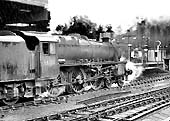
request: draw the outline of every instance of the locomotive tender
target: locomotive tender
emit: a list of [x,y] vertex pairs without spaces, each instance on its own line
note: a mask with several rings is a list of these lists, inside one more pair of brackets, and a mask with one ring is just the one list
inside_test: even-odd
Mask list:
[[79,93],[85,90],[85,87],[90,86],[92,89],[97,90],[105,86],[110,88],[114,82],[120,86],[122,86],[126,76],[131,73],[125,69],[126,61],[119,61],[120,53],[115,45],[108,42],[102,42],[90,41],[86,37],[70,35],[70,36],[53,35],[49,35],[44,33],[24,32],[16,31],[9,31],[5,30],[0,32],[0,98],[5,104],[10,105],[15,103],[22,97],[34,97],[40,95],[44,92],[48,91],[51,95],[56,96],[60,95],[62,89],[65,91],[75,93]]

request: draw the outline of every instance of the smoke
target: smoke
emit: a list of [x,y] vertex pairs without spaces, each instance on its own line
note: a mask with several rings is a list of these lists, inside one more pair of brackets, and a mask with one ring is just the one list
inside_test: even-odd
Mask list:
[[123,56],[121,56],[120,61],[126,61],[127,60],[127,61],[126,66],[126,70],[132,70],[132,74],[130,75],[128,75],[128,77],[127,81],[123,81],[126,83],[128,83],[132,81],[133,80],[134,80],[141,75],[144,69],[143,66],[138,66],[134,64],[136,63],[134,63],[130,61],[129,61]]
[[144,69],[142,66],[136,66],[135,63],[128,61],[126,65],[126,70],[130,69],[131,70],[133,71],[131,75],[128,75],[128,81],[130,81],[134,80],[141,75]]
[[121,56],[120,61],[125,61],[127,59],[125,57]]
[[61,86],[59,87],[55,87],[50,90],[46,90],[46,91],[40,94],[39,93],[39,97],[43,98],[48,97],[54,97],[55,95],[55,97],[60,95],[64,93],[65,91],[65,86]]
[[170,20],[170,16],[161,16],[155,19],[147,19],[147,23],[148,22],[153,25],[158,25],[162,23],[167,24],[169,24]]

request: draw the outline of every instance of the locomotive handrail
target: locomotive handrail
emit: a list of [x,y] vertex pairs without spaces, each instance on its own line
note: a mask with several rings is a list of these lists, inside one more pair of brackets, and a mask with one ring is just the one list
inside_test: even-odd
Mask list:
[[[126,61],[117,61],[119,62],[111,61],[105,61],[107,62],[102,62],[102,63],[103,64],[125,64],[128,62]],[[101,62],[85,62],[87,63],[75,63],[74,66],[79,66],[80,64],[83,65],[98,65],[98,63],[100,63],[101,64]],[[60,64],[60,66],[73,66],[73,63],[66,63],[64,64]]]

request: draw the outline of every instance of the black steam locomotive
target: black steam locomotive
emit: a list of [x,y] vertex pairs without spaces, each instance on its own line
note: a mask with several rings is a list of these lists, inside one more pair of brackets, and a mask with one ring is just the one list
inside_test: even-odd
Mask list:
[[109,42],[101,42],[91,41],[87,38],[83,36],[76,36],[72,35],[68,36],[54,35],[50,35],[46,33],[42,33],[14,31],[1,31],[0,34],[0,98],[5,104],[10,105],[15,103],[22,97],[33,97],[41,95],[45,92],[48,92],[50,95],[57,96],[65,91],[73,93],[80,93],[86,90],[87,92],[89,86],[92,89],[97,90],[105,86],[109,88],[112,87],[112,84],[116,84],[121,87],[126,77],[130,72],[125,69],[126,61],[119,61],[120,55],[121,55],[116,45]]

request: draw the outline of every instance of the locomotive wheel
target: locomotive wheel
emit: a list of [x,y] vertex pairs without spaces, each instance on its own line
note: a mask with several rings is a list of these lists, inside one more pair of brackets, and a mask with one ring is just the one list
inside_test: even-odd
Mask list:
[[113,83],[114,83],[114,81],[110,79],[106,79],[105,81],[105,85],[107,88],[111,88]]
[[122,80],[118,80],[117,84],[121,89],[123,87],[124,83]]
[[84,86],[84,91],[89,91],[92,87],[92,86],[91,82],[86,82],[82,85]]
[[98,79],[96,80],[92,82],[91,81],[92,87],[93,90],[98,90],[102,88],[103,86],[104,88],[104,80],[102,79],[100,80]]
[[2,102],[7,105],[13,105],[18,102],[19,98],[18,96],[16,97],[15,97],[8,99],[2,99]]
[[83,69],[74,69],[76,68],[72,69],[70,73],[69,74],[69,81],[72,83],[74,83],[69,86],[73,92],[77,93],[81,93],[84,89],[83,82],[84,79],[86,79],[85,73]]
[[19,98],[19,96],[15,96],[14,98],[13,94],[14,96],[14,89],[12,88],[8,88],[7,91],[6,95],[5,93],[5,98],[3,99],[2,100],[3,103],[7,105],[13,105],[18,102]]

